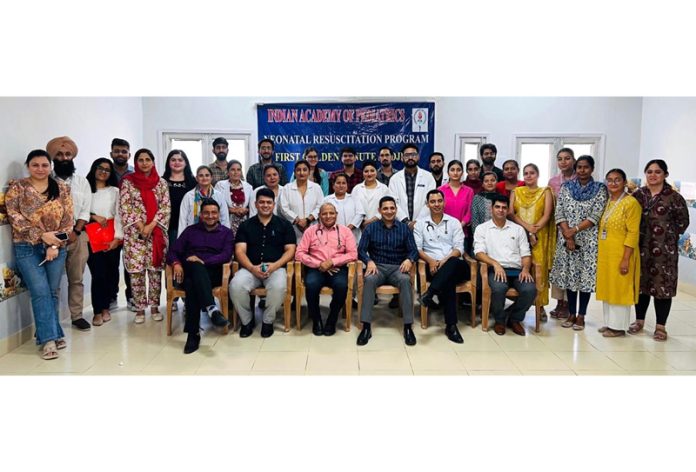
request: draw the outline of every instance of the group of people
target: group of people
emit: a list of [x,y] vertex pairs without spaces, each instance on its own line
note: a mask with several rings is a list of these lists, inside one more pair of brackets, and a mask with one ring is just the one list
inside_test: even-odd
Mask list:
[[[593,180],[594,160],[589,156],[575,157],[571,148],[558,151],[558,174],[545,186],[538,185],[539,169],[532,163],[520,170],[516,161],[508,159],[500,170],[495,164],[497,149],[492,143],[480,146],[480,161],[448,161],[438,152],[429,155],[429,171],[419,167],[419,147],[407,143],[401,150],[402,170],[393,169],[394,153],[388,146],[378,150],[379,162],[367,161],[357,166],[355,149],[341,149],[342,168],[330,173],[318,167],[318,150],[308,147],[288,178],[285,168],[273,160],[274,142],[264,138],[258,144],[259,161],[249,167],[244,180],[240,161],[227,160],[228,142],[220,137],[213,142],[214,161],[193,171],[184,150],[171,150],[160,178],[151,150],[136,150],[132,168],[129,142],[115,137],[111,144],[111,159],[95,159],[86,178],[75,174],[76,143],[68,137],[58,137],[26,157],[29,177],[11,181],[6,199],[18,267],[30,291],[37,338],[44,359],[54,359],[66,344],[58,315],[58,288],[61,275],[66,271],[72,326],[83,331],[92,327],[83,316],[83,277],[85,265],[90,267],[94,327],[110,321],[119,288],[121,255],[128,308],[135,312],[135,324],[144,323],[147,308],[154,322],[163,320],[159,309],[162,269],[170,263],[175,283],[183,285],[186,293],[185,353],[196,352],[200,343],[200,315],[205,312],[216,327],[229,323],[212,298],[212,287],[221,284],[222,265],[234,259],[240,267],[229,283],[229,295],[241,319],[240,338],[252,335],[256,322],[249,292],[263,285],[267,294],[258,305],[263,309],[261,337],[273,335],[273,322],[287,291],[286,265],[296,260],[304,265],[307,304],[314,335],[333,335],[348,294],[348,264],[355,261],[364,273],[358,346],[369,343],[376,288],[387,283],[400,289],[388,306],[402,309],[404,343],[414,346],[412,273],[419,258],[425,262],[429,288],[418,299],[423,306],[444,308],[446,337],[457,344],[464,341],[457,327],[456,284],[474,277],[463,257],[471,256],[488,265],[495,333],[504,335],[507,327],[520,336],[526,334],[521,322],[535,300],[544,307],[549,303],[549,281],[557,306],[549,314],[575,330],[583,329],[590,292],[604,303],[604,337],[642,331],[649,300],[653,296],[658,317],[654,340],[667,340],[665,325],[677,282],[677,238],[689,226],[685,200],[666,183],[667,165],[661,160],[651,160],[645,168],[647,185],[628,195],[626,174],[618,168],[607,172],[606,184]],[[87,224],[114,231],[107,247],[94,250],[85,230]],[[321,316],[318,295],[324,285],[334,290],[327,319]],[[520,295],[506,310],[505,293],[513,285]],[[542,288],[538,294],[532,268],[538,264]],[[629,326],[631,305],[636,305],[636,321]]]

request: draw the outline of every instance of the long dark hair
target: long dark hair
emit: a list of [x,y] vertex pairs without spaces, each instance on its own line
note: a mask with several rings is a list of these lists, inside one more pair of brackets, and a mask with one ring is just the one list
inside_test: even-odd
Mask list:
[[106,181],[106,185],[109,186],[118,187],[118,181],[114,171],[113,161],[106,158],[102,157],[95,160],[92,164],[89,172],[86,177],[90,185],[92,193],[97,193],[96,180],[96,173],[97,169],[101,164],[106,163],[108,164],[111,170],[109,176],[109,177]]
[[322,184],[322,177],[320,171],[321,170],[318,164],[318,158],[319,154],[316,148],[312,147],[309,147],[304,150],[302,160],[306,160],[307,153],[313,152],[317,153],[317,164],[313,171],[313,176],[315,183],[321,186]]
[[196,186],[196,180],[193,175],[191,166],[186,153],[182,150],[177,149],[173,149],[168,153],[165,163],[165,169],[162,178],[168,181],[171,175],[171,170],[169,165],[170,161],[173,156],[178,154],[182,157],[185,162],[184,175],[184,180],[186,188],[192,188]]
[[[49,175],[48,178],[48,186],[46,191],[44,192],[47,196],[48,201],[50,201],[58,198],[60,194],[60,190],[59,186],[57,182],[53,177]],[[53,164],[49,154],[44,150],[38,149],[30,152],[27,157],[25,163],[28,168],[29,163],[35,158],[44,157],[48,160],[49,164]]]

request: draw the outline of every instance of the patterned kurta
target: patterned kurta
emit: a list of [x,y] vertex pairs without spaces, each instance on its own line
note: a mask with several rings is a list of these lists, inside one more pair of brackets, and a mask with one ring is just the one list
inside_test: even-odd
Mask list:
[[[543,276],[543,286],[538,299],[543,307],[549,303],[549,297],[548,274],[552,265],[556,241],[556,227],[552,214],[547,224],[536,233],[537,243],[531,247],[532,253],[532,260],[540,265]],[[515,197],[514,212],[524,223],[533,224],[542,219],[545,210],[546,198],[553,199],[552,190],[548,187],[539,187],[532,191],[528,187],[524,186],[514,190]]]
[[598,233],[597,226],[603,213],[607,198],[607,191],[605,186],[601,187],[593,197],[583,201],[575,200],[566,184],[563,184],[558,199],[555,214],[556,223],[566,222],[571,229],[586,219],[593,222],[594,226],[578,233],[575,237],[576,249],[570,252],[564,247],[565,239],[561,237],[558,238],[553,266],[550,277],[550,282],[562,289],[569,289],[573,291],[594,292],[596,284],[598,241]]
[[[123,180],[120,197],[120,212],[124,233],[124,266],[129,273],[138,273],[147,270],[163,270],[166,257],[162,258],[162,266],[153,268],[152,247],[152,238],[144,240],[139,238],[139,233],[136,226],[138,222],[146,223],[146,212],[139,190],[128,180]],[[165,234],[165,244],[169,243],[166,236],[169,224],[171,210],[169,192],[167,182],[161,178],[154,191],[158,207],[156,215],[158,224]]]
[[[634,305],[638,299],[638,288],[640,276],[640,257],[638,249],[639,231],[641,216],[641,208],[634,198],[627,195],[618,202],[608,202],[605,211],[598,228],[600,236],[606,231],[606,238],[600,237],[598,256],[596,299],[614,305]],[[634,249],[630,259],[627,274],[621,274],[619,270],[625,247],[630,247]]]
[[642,207],[642,216],[640,228],[640,248],[641,268],[640,293],[653,296],[659,299],[671,298],[676,295],[678,276],[678,243],[679,235],[685,232],[689,224],[689,214],[684,198],[667,185],[664,185],[663,190],[653,197],[648,187],[643,187],[637,190],[632,194]]

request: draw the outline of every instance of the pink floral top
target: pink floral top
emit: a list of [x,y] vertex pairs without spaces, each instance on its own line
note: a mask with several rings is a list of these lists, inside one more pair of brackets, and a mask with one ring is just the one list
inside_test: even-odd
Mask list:
[[62,183],[58,182],[59,190],[59,197],[48,202],[46,194],[41,194],[32,186],[29,178],[9,181],[9,188],[5,196],[8,218],[11,224],[14,243],[28,243],[34,245],[41,243],[41,235],[47,231],[70,232],[73,227],[73,204],[69,187]]
[[[146,223],[146,211],[139,191],[129,180],[123,179],[120,196],[120,213],[124,236],[124,266],[129,273],[136,273],[148,270],[162,270],[167,258],[163,258],[161,267],[153,267],[152,246],[152,238],[141,239],[137,227],[138,222]],[[154,191],[158,206],[156,218],[165,235],[164,239],[168,244],[167,232],[170,218],[171,208],[168,185],[164,179],[161,178]]]

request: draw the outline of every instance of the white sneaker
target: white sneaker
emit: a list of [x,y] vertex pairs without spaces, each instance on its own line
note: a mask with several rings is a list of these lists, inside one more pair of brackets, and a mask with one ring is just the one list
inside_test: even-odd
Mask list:
[[151,313],[151,318],[152,316],[153,321],[158,321],[158,322],[163,320],[163,316],[161,312],[154,312],[156,313]]

